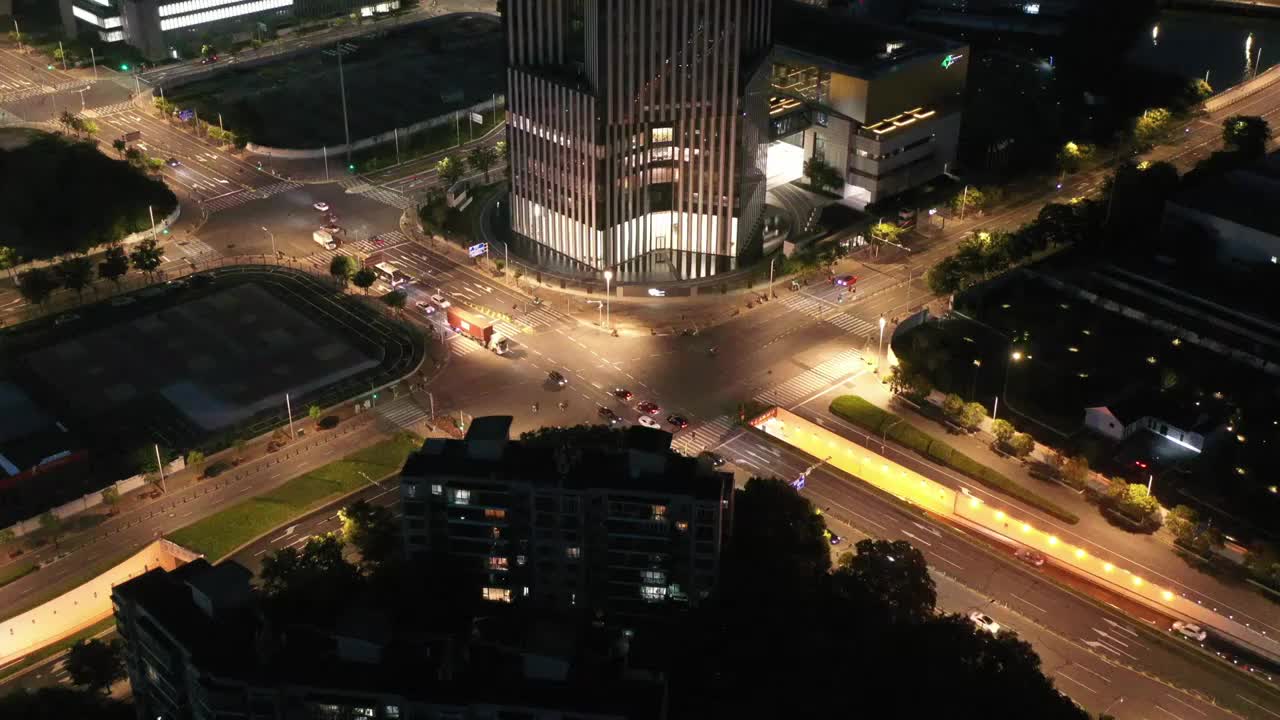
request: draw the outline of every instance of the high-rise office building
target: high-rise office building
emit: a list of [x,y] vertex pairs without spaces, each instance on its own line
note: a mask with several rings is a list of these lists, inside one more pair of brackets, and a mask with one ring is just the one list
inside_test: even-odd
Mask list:
[[508,92],[512,230],[546,256],[586,270],[613,271],[620,280],[669,270],[671,279],[703,277],[733,266],[736,259],[752,252],[764,203],[772,0],[508,0],[506,5],[509,51]]
[[509,440],[510,416],[475,418],[464,440],[428,438],[422,449],[409,458],[402,472],[403,526],[407,555],[453,569],[479,598],[562,610],[574,608],[640,615],[696,604],[710,594],[718,582],[721,551],[731,528],[733,475],[715,471],[703,460],[685,457],[670,450],[670,434],[634,426],[611,437],[611,444],[578,442],[568,446]]

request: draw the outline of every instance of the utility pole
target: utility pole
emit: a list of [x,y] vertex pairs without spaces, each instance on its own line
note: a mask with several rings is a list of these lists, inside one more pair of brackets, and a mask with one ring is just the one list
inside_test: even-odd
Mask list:
[[162,491],[167,494],[167,485],[164,470],[164,466],[159,452],[158,443],[154,445],[154,446],[157,463],[157,466],[161,481]]
[[960,211],[960,220],[964,219],[966,205],[967,203],[967,197],[968,185],[966,184],[963,191],[962,196],[962,203]]
[[396,162],[398,166],[401,162],[401,158],[399,142],[398,137],[398,128],[394,128],[394,134],[396,154]]
[[67,72],[67,69],[65,56],[65,52],[63,49],[63,45],[61,41],[59,41],[59,54],[61,55],[61,59],[64,72]]
[[149,205],[148,208],[151,224],[152,229],[153,241],[158,242],[157,234],[156,230],[156,226],[154,218],[153,206]]
[[344,129],[347,149],[346,154],[348,164],[350,164],[351,158],[351,145],[348,116],[347,101],[345,93],[345,79],[342,58],[342,48],[340,42],[335,51],[337,55],[340,79],[340,88],[342,104]]
[[771,259],[770,266],[770,272],[767,296],[771,298],[773,297],[773,293],[772,289],[774,281],[774,268],[776,260],[776,256]]
[[13,17],[13,22],[15,30],[15,34],[17,43],[18,43],[19,51],[22,51],[22,43],[21,34],[18,23],[16,17]]
[[92,46],[90,47],[91,53],[91,59],[93,70],[94,77],[95,83],[98,79],[98,75],[96,67],[96,55],[95,50]]
[[285,393],[285,398],[291,439],[296,439],[293,423],[290,398],[289,393]]

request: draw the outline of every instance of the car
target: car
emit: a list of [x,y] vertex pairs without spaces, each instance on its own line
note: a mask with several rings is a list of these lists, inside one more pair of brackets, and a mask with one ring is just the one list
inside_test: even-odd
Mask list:
[[385,244],[385,239],[380,236],[374,236],[372,239],[373,244],[377,247],[383,247]]
[[647,415],[641,415],[638,419],[638,423],[646,428],[655,429],[661,429],[661,427],[657,421]]
[[637,410],[648,415],[657,415],[661,408],[655,403],[651,401],[645,401],[640,403],[636,406]]
[[133,297],[125,296],[119,296],[111,299],[110,304],[114,307],[121,307],[133,304],[137,301]]
[[569,383],[566,377],[558,371],[552,370],[548,375],[548,381],[559,387],[564,387]]
[[209,64],[216,63],[219,59],[219,55],[211,55],[203,58],[202,57],[201,64]]
[[833,282],[835,285],[845,287],[850,287],[856,284],[858,278],[853,275],[843,275],[835,278]]
[[58,326],[79,320],[80,316],[75,313],[67,313],[57,317],[54,321],[53,325]]
[[170,167],[177,167],[181,165],[181,162],[176,158],[171,157],[166,160],[166,165]]
[[1023,548],[1015,551],[1015,557],[1024,562],[1035,567],[1040,567],[1044,565],[1045,559],[1043,555],[1031,550]]
[[191,283],[193,287],[204,287],[213,284],[216,276],[209,274],[199,274],[201,275],[196,275],[191,278]]
[[430,301],[440,309],[448,309],[451,305],[450,301],[441,294],[437,293],[430,297]]
[[827,529],[823,531],[826,538],[830,544],[834,546],[841,544],[843,538]]
[[620,420],[619,416],[611,409],[602,406],[598,408],[598,415],[610,424],[617,424]]
[[717,468],[723,466],[726,462],[725,458],[711,451],[705,451],[700,453],[700,457],[705,458],[713,468]]
[[420,301],[415,303],[416,307],[421,310],[426,314],[430,315],[436,312],[436,307],[430,303],[424,301]]
[[612,395],[620,400],[628,401],[634,396],[630,391],[624,388],[614,388],[611,392]]
[[313,206],[317,211],[324,212],[328,212],[330,208],[328,204],[322,201],[319,201],[313,204]]
[[1187,638],[1200,642],[1206,641],[1207,633],[1203,628],[1195,624],[1182,621],[1174,621],[1171,626],[1171,630],[1180,634]]
[[671,425],[676,427],[679,429],[684,429],[688,427],[689,423],[687,419],[682,416],[673,414],[667,418],[667,422]]
[[324,244],[327,250],[337,250],[339,246],[336,242],[331,241]]
[[969,612],[968,617],[978,629],[986,631],[996,636],[1000,630],[1000,625],[990,617],[976,610]]
[[180,279],[176,279],[167,281],[163,285],[169,290],[174,291],[187,289],[189,286],[189,281],[184,278]]

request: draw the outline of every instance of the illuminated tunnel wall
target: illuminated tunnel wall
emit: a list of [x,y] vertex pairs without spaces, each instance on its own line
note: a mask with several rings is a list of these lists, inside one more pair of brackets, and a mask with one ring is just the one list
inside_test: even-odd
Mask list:
[[1187,619],[1216,630],[1220,634],[1280,663],[1280,643],[1276,639],[1159,586],[1103,558],[1093,557],[1086,550],[1071,545],[1000,508],[993,507],[976,498],[958,492],[910,470],[856,443],[781,408],[773,408],[751,421],[754,427],[834,467],[914,505],[996,536],[1004,541],[1033,549],[1080,576],[1168,614]]

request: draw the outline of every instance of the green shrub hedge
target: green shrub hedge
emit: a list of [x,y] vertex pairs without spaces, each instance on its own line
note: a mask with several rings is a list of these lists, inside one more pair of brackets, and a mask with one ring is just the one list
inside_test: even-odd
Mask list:
[[834,398],[829,408],[832,413],[873,433],[883,433],[887,427],[887,438],[926,457],[961,473],[996,491],[1006,494],[1068,523],[1076,524],[1079,520],[1078,516],[1044,497],[1016,483],[998,471],[979,462],[904,421],[893,424],[899,417],[874,405],[859,396],[845,395]]

